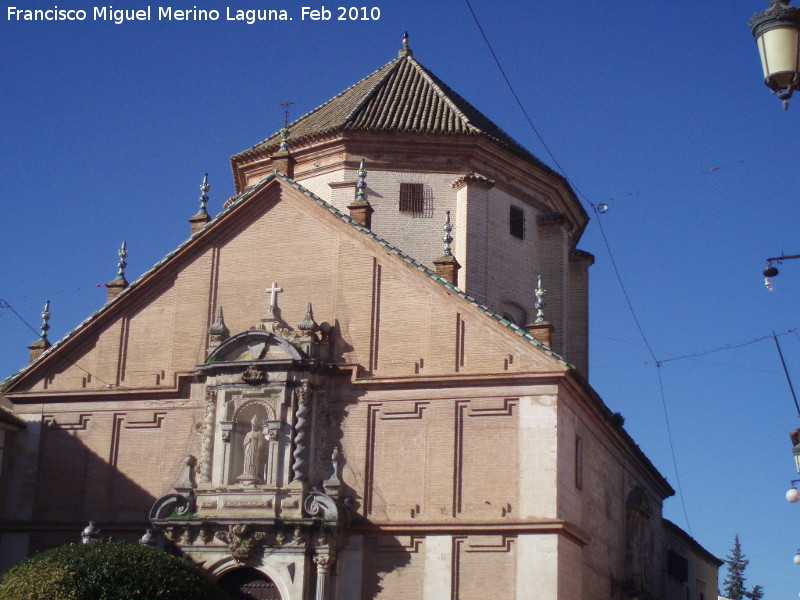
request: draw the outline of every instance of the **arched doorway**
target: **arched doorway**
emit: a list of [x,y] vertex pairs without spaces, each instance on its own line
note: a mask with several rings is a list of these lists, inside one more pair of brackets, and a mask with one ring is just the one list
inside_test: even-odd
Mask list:
[[220,586],[233,600],[282,600],[281,594],[276,585],[268,576],[253,568],[243,567],[228,572],[217,581]]

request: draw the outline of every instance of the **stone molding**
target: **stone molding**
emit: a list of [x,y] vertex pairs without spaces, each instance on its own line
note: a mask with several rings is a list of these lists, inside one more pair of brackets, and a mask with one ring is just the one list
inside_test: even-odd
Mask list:
[[495,186],[495,180],[489,178],[483,175],[473,172],[469,172],[452,182],[451,186],[457,191],[466,186],[472,185],[487,190]]

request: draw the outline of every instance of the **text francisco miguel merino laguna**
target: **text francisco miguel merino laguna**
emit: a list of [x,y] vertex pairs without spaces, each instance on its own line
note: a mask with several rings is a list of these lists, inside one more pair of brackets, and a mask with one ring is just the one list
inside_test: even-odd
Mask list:
[[[107,21],[119,24],[130,21],[149,21],[155,19],[161,21],[216,21],[221,20],[245,22],[251,25],[257,21],[290,21],[294,18],[285,9],[257,9],[247,10],[225,7],[222,11],[214,9],[199,9],[195,6],[190,9],[179,9],[169,6],[148,7],[139,9],[116,9],[112,6],[95,6],[88,9],[68,9],[55,6],[50,9],[28,9],[11,6],[6,11],[6,21]],[[374,21],[380,19],[380,9],[376,6],[343,7],[339,6],[327,8],[323,6],[315,7],[303,6],[297,8],[299,20],[318,21],[338,20],[359,21]]]

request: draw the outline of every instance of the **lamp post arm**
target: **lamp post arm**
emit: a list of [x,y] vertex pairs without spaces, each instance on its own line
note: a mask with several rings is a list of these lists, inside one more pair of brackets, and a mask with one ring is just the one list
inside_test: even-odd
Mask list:
[[782,255],[778,257],[774,257],[768,258],[767,257],[766,262],[772,263],[770,262],[778,262],[783,260],[796,259],[800,259],[800,254],[797,254],[793,255]]

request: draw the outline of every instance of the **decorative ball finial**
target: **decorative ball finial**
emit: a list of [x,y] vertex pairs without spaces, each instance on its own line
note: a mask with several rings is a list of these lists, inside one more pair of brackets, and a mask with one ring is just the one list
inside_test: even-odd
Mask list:
[[88,525],[82,530],[81,535],[81,541],[83,544],[99,542],[102,541],[100,529],[96,525],[94,521],[90,521]]
[[127,265],[126,259],[128,255],[126,247],[126,241],[123,241],[121,247],[118,251],[119,260],[118,264],[118,268],[117,279],[124,279],[124,272]]
[[545,322],[544,313],[544,308],[546,308],[546,304],[543,300],[544,293],[547,291],[542,287],[542,276],[538,274],[537,281],[537,288],[534,290],[537,300],[534,306],[537,310],[536,317],[534,323],[541,323]]
[[314,319],[313,312],[312,304],[309,302],[307,306],[307,309],[304,320],[300,322],[297,326],[303,333],[308,334],[317,331],[319,328],[319,326]]
[[227,338],[229,335],[229,330],[226,325],[224,319],[223,309],[222,305],[218,305],[215,314],[215,320],[209,328],[209,334],[212,336],[217,336],[221,338]]
[[145,534],[141,537],[139,541],[139,545],[155,548],[158,542],[157,535],[152,528],[147,528]]
[[368,172],[365,168],[365,160],[363,157],[360,162],[358,173],[358,180],[356,184],[356,202],[366,202],[366,198],[365,191],[367,185],[365,180]]
[[207,193],[210,189],[210,186],[208,182],[208,173],[206,173],[200,186],[200,189],[202,193],[199,199],[200,203],[200,208],[199,212],[203,214],[207,214],[206,205],[209,200]]
[[43,312],[41,313],[42,323],[40,328],[41,332],[40,339],[45,342],[48,342],[47,332],[50,328],[48,321],[51,317],[50,308],[50,300],[47,300],[44,306]]
[[451,223],[450,215],[450,211],[446,209],[445,213],[446,217],[443,227],[445,234],[442,238],[442,240],[444,243],[443,256],[452,256],[452,253],[450,245],[453,241],[453,238],[451,234],[453,227]]
[[398,54],[399,57],[413,56],[413,53],[409,46],[409,36],[406,30],[403,37],[402,46]]
[[290,130],[286,127],[284,127],[279,130],[279,134],[281,138],[279,149],[281,151],[288,151],[289,145],[289,141],[288,139],[290,135]]

